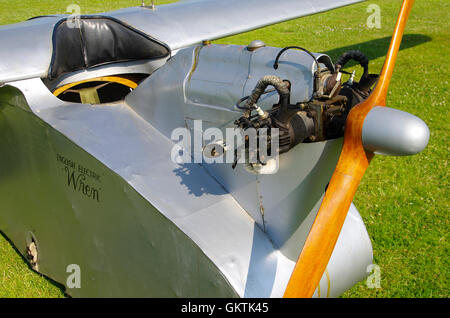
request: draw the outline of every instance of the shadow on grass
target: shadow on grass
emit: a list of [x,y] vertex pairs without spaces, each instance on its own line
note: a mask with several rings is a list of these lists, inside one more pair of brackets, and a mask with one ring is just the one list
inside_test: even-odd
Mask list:
[[[388,50],[391,40],[391,36],[364,42],[348,46],[338,48],[324,52],[322,52],[330,56],[332,60],[336,60],[344,53],[351,50],[359,50],[365,54],[369,59],[369,60],[373,60],[385,56]],[[431,42],[432,38],[428,36],[419,34],[404,34],[400,50],[402,50],[417,46],[427,42]],[[350,62],[346,64],[346,67],[351,67],[357,65],[358,63],[354,61],[350,61]]]
[[55,281],[41,273],[34,270],[28,261],[16,247],[12,241],[7,237],[5,233],[0,230],[0,236],[2,236],[10,245],[21,258],[25,265],[32,271],[44,279],[50,284],[54,286],[59,289],[65,297],[71,297],[66,292],[65,286]]

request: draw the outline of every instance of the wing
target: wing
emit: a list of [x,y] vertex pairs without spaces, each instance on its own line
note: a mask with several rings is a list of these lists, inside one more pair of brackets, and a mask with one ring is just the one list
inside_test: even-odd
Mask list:
[[191,0],[156,7],[156,10],[137,8],[131,8],[110,13],[110,15],[118,18],[155,37],[169,45],[174,50],[207,40],[212,40],[248,31],[281,22],[364,1],[361,0],[231,0]]
[[[291,19],[313,14],[359,2],[364,0],[217,0],[189,0],[166,5],[157,6],[155,10],[147,7],[134,7],[96,15],[112,17],[166,44],[172,51],[198,43],[204,40],[212,40],[244,32]],[[53,48],[52,42],[54,30],[59,21],[68,17],[59,15],[37,18],[22,23],[0,27],[0,42],[2,46],[0,53],[0,83],[35,77],[46,77],[51,63]]]

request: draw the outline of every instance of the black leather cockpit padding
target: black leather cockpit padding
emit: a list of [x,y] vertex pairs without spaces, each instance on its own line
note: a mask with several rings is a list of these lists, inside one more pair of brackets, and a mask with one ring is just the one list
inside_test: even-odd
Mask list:
[[163,43],[116,19],[110,17],[96,16],[81,16],[75,19],[72,18],[64,19],[57,23],[53,32],[53,53],[52,60],[49,71],[49,79],[54,79],[64,74],[91,68],[106,64],[130,61],[158,59],[166,57],[170,54],[170,50],[168,46]]

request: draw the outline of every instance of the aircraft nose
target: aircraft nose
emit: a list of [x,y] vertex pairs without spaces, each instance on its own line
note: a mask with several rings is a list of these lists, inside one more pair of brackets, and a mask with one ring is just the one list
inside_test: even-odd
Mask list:
[[363,126],[362,135],[362,141],[364,148],[377,154],[399,156],[414,155],[424,150],[428,143],[430,135],[429,129],[423,120],[411,114],[393,108],[376,106],[366,116]]

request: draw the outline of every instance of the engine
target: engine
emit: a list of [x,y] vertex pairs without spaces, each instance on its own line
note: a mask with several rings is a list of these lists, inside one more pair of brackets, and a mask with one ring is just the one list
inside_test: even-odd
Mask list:
[[[346,52],[335,64],[326,54],[312,53],[301,47],[293,46],[284,48],[268,47],[258,40],[247,46],[206,44],[182,49],[146,80],[125,100],[139,114],[170,139],[175,128],[182,127],[189,129],[192,137],[210,128],[219,128],[222,132],[222,138],[203,140],[203,157],[219,157],[226,153],[228,163],[228,155],[234,153],[233,169],[239,163],[249,163],[248,158],[257,158],[256,162],[251,160],[252,164],[265,165],[267,157],[272,157],[270,151],[275,143],[272,133],[276,130],[278,153],[282,154],[288,152],[300,143],[314,143],[343,137],[346,119],[350,110],[368,97],[378,77],[368,73],[368,58],[359,51]],[[245,141],[236,144],[228,143],[224,132],[229,128],[245,131],[256,130],[258,137],[266,133],[267,141],[264,152],[259,143],[255,149]],[[364,72],[359,81],[355,81],[355,74],[346,72],[343,69],[351,59],[362,65]],[[193,153],[199,153],[189,145],[182,145]],[[196,123],[201,122],[202,127],[196,127]]]
[[[371,88],[378,79],[378,75],[368,74],[368,67],[369,59],[359,51],[350,51],[341,56],[335,65],[324,65],[319,62],[314,54],[300,47],[288,47],[281,50],[275,59],[274,69],[278,68],[279,61],[283,53],[290,49],[299,49],[307,53],[314,61],[316,68],[314,75],[312,99],[308,102],[291,100],[290,88],[292,84],[288,80],[284,80],[277,76],[269,75],[262,77],[258,82],[251,95],[240,99],[236,107],[244,111],[244,115],[235,121],[236,126],[245,130],[252,128],[258,130],[262,128],[277,128],[279,132],[279,153],[287,152],[299,143],[306,142],[315,142],[338,138],[343,136],[347,115],[352,108],[366,99],[370,94]],[[277,91],[280,100],[269,111],[263,111],[257,104],[262,95],[272,91]],[[355,73],[350,74],[341,69],[351,60],[355,60],[363,67],[364,72],[359,82],[354,81]],[[351,76],[347,82],[342,83],[342,76],[345,72]],[[270,90],[265,90],[270,86],[274,88]]]

